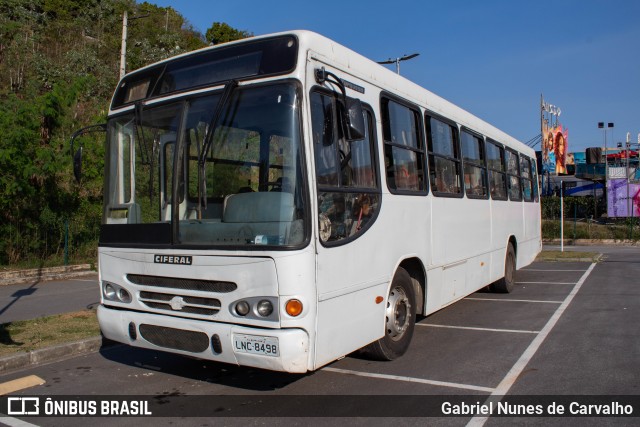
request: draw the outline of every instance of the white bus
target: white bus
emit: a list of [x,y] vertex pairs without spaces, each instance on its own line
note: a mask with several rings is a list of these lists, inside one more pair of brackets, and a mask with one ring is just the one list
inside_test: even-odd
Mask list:
[[532,262],[541,248],[540,211],[534,151],[480,119],[339,44],[312,32],[296,31],[247,39],[200,50],[154,64],[126,75],[116,89],[108,115],[105,176],[104,214],[99,243],[101,302],[97,315],[104,337],[138,347],[171,352],[221,362],[288,372],[309,372],[361,348],[373,358],[390,360],[401,356],[409,347],[417,314],[428,315],[484,287],[507,293],[513,288],[514,271]]

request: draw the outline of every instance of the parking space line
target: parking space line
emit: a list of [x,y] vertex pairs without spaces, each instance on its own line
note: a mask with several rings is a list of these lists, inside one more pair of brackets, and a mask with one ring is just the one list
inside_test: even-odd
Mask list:
[[511,299],[488,298],[478,298],[468,297],[464,299],[466,300],[483,301],[490,301],[511,302],[515,302],[538,303],[562,304],[563,301],[556,301],[550,300],[552,301],[540,300],[533,300]]
[[519,281],[514,283],[519,284],[543,284],[562,285],[574,285],[577,283],[573,282],[538,282],[540,281],[524,282]]
[[357,371],[341,369],[329,367],[326,367],[321,370],[330,372],[350,375],[373,378],[391,380],[408,382],[432,385],[453,388],[493,393],[494,389],[486,387],[463,384],[430,380],[412,377],[399,376],[383,374],[372,373]]
[[[597,263],[592,263],[573,288],[562,304],[554,313],[538,335],[534,339],[529,346],[496,388],[494,390],[486,401],[486,405],[492,402],[498,402],[505,396],[516,381],[554,327],[595,267]],[[487,416],[475,416],[468,422],[467,426],[479,427],[483,426],[489,417]]]
[[496,332],[519,333],[534,334],[538,334],[540,331],[521,330],[503,329],[484,328],[476,327],[468,327],[460,326],[446,325],[430,324],[416,323],[416,326],[420,326],[441,328],[458,329],[468,330],[483,331]]
[[528,271],[547,272],[581,272],[583,273],[587,270],[581,269],[582,270],[564,269],[525,269],[527,268],[519,270],[517,271]]

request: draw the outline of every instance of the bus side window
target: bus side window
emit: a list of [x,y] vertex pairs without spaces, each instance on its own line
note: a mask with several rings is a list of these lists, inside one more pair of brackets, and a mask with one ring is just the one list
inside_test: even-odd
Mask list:
[[487,174],[485,162],[485,155],[484,142],[482,138],[469,132],[463,130],[461,133],[461,143],[464,165],[464,174],[465,190],[467,197],[474,198],[484,198],[488,195]]
[[461,167],[460,154],[457,143],[457,127],[437,119],[433,117],[427,116],[426,121],[427,141],[428,145],[430,176],[431,184],[434,194],[439,195],[453,195],[462,196],[461,173]]
[[531,164],[531,160],[526,157],[521,155],[520,160],[520,168],[523,193],[524,200],[528,202],[532,202],[534,198],[532,190],[533,185],[532,184]]
[[419,115],[417,111],[392,100],[382,98],[383,131],[385,146],[385,167],[388,187],[393,191],[406,192],[424,192],[426,188],[424,180],[424,149],[420,133]]
[[518,154],[512,150],[508,149],[504,152],[506,153],[506,158],[507,172],[509,180],[509,199],[513,201],[522,201],[522,193],[520,175],[519,168],[519,161]]
[[496,200],[507,200],[507,184],[504,157],[504,148],[491,141],[487,141],[486,147],[487,149],[487,161],[490,178],[490,189],[491,197]]
[[538,182],[537,167],[537,163],[534,159],[531,163],[532,177],[533,189],[533,193],[534,201],[539,203]]

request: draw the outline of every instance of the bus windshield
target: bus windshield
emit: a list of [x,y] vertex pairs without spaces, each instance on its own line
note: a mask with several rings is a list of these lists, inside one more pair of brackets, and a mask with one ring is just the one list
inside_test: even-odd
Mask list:
[[[222,91],[147,106],[137,105],[134,110],[110,119],[105,180],[105,205],[100,243],[112,245],[131,245],[143,243],[165,245],[241,246],[270,245],[297,247],[305,240],[304,216],[307,211],[304,194],[300,132],[300,91],[293,82],[267,85],[238,87],[229,92],[229,99],[221,101]],[[217,108],[222,112],[216,120],[212,119]]]

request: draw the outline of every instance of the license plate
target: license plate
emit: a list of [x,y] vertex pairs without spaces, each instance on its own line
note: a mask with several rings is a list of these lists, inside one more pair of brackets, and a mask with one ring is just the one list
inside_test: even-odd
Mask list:
[[234,335],[234,343],[235,351],[238,352],[263,355],[277,357],[279,354],[278,338],[248,335]]

